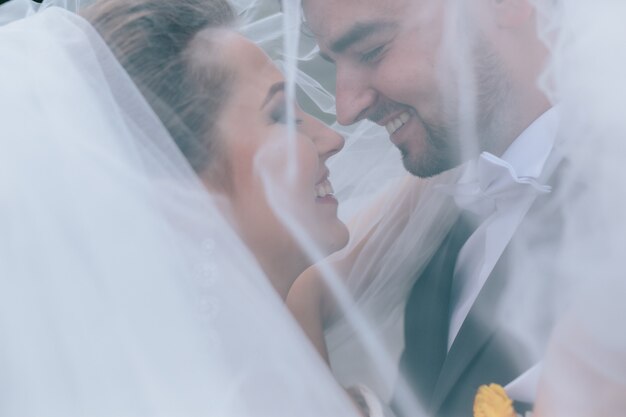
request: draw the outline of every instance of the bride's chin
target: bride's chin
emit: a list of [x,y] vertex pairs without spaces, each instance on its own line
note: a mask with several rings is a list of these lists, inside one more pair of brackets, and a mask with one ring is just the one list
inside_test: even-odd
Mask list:
[[336,236],[335,237],[331,249],[330,247],[331,252],[329,255],[342,249],[348,244],[350,236],[349,231],[347,227],[344,223],[339,220],[337,220],[338,225],[333,232]]

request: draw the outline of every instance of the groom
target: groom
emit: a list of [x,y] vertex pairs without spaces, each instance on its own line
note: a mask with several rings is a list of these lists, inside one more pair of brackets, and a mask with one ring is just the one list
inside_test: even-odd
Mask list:
[[410,0],[302,0],[306,24],[317,39],[322,57],[336,65],[336,105],[338,122],[347,126],[366,118],[387,128],[392,142],[400,149],[406,170],[419,177],[431,177],[470,161],[460,184],[448,191],[463,213],[425,269],[417,274],[405,311],[405,346],[399,368],[408,385],[399,384],[391,404],[400,416],[414,415],[406,406],[408,398],[416,398],[430,416],[471,416],[473,399],[478,386],[489,383],[512,384],[510,394],[523,402],[532,403],[534,395],[533,368],[537,361],[496,320],[498,305],[504,294],[510,272],[506,260],[512,241],[524,231],[532,230],[538,242],[555,242],[554,228],[541,227],[559,216],[543,209],[555,183],[553,146],[559,118],[536,83],[549,56],[536,31],[537,12],[528,0],[480,0],[474,1]]

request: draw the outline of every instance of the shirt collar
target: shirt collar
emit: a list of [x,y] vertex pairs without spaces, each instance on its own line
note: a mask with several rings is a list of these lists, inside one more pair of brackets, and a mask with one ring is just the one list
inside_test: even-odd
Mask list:
[[[509,164],[518,177],[539,178],[544,168],[545,164],[551,153],[555,143],[559,124],[559,115],[556,107],[552,107],[545,112],[523,131],[506,150],[500,159]],[[476,177],[476,167],[479,158],[484,157],[487,152],[483,152],[479,157],[467,162],[461,171],[462,173],[458,183],[461,184],[475,181]]]
[[559,122],[558,112],[556,108],[552,107],[535,120],[509,147],[501,157],[505,161],[509,163],[514,169],[518,176],[523,177],[539,178],[541,175],[547,160],[551,153],[555,143]]

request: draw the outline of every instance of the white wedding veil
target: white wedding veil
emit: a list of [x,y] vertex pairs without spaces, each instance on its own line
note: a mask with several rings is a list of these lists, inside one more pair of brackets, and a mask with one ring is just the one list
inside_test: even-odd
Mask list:
[[[551,260],[555,271],[565,279],[558,280],[559,288],[568,295],[566,303],[560,307],[562,311],[547,351],[538,397],[538,412],[543,416],[570,417],[595,415],[616,416],[624,414],[626,407],[624,394],[626,387],[626,335],[622,329],[625,313],[626,281],[624,275],[624,252],[626,248],[626,195],[624,191],[626,151],[626,120],[623,115],[626,104],[626,49],[624,45],[626,6],[623,2],[604,0],[590,2],[583,0],[535,0],[540,15],[539,30],[551,53],[551,57],[542,80],[542,86],[553,102],[558,103],[561,119],[559,148],[569,160],[571,168],[565,183],[562,202],[565,206],[563,221],[566,234],[556,258]],[[533,274],[534,268],[520,268],[520,274]],[[537,255],[530,251],[526,256]]]
[[[449,205],[444,194],[434,190],[442,184],[447,184],[458,176],[457,170],[429,180],[418,179],[407,173],[402,164],[401,154],[389,140],[385,128],[366,120],[347,127],[335,122],[335,101],[333,93],[334,68],[320,59],[315,39],[306,27],[299,1],[287,1],[241,0],[247,21],[242,31],[269,52],[284,70],[287,79],[293,81],[297,87],[291,98],[298,97],[303,108],[326,121],[345,137],[345,146],[339,154],[328,161],[333,188],[340,203],[339,216],[350,225],[350,242],[346,248],[330,258],[334,262],[358,251],[350,270],[338,270],[335,264],[320,263],[317,268],[339,305],[341,319],[327,329],[326,337],[333,373],[344,386],[364,384],[375,391],[382,399],[387,399],[397,383],[397,362],[402,346],[402,322],[404,302],[416,275],[434,252],[456,218],[457,210]],[[306,236],[295,232],[304,246],[314,252],[315,248]]]
[[[553,105],[558,107],[559,123],[555,151],[568,163],[554,201],[563,207],[564,238],[555,252],[542,252],[542,246],[519,237],[514,254],[514,283],[503,297],[505,306],[501,318],[509,329],[539,355],[545,347],[533,344],[535,339],[544,339],[548,320],[567,310],[571,316],[566,322],[579,322],[593,339],[586,347],[579,344],[585,337],[559,330],[553,345],[570,346],[583,364],[589,364],[615,383],[608,393],[614,397],[624,385],[623,354],[626,350],[626,342],[618,329],[625,310],[617,304],[624,298],[622,270],[625,229],[623,185],[625,124],[624,110],[626,59],[623,45],[625,6],[619,1],[553,0],[535,0],[538,33],[547,46],[550,57],[542,77],[537,80]],[[329,165],[345,219],[351,221],[351,242],[346,253],[368,238],[349,272],[343,275],[331,270],[324,271],[325,277],[344,305],[345,317],[328,330],[327,336],[334,373],[347,384],[367,381],[384,399],[397,384],[394,359],[402,348],[402,324],[403,304],[415,277],[436,248],[456,216],[454,209],[444,204],[441,193],[433,192],[438,185],[453,180],[457,174],[453,171],[443,176],[425,181],[403,174],[399,155],[390,143],[384,130],[367,122],[347,128],[332,124],[346,136],[346,148]],[[313,39],[295,23],[302,21],[301,10],[292,6],[252,24],[249,32],[254,39],[271,46],[283,37],[292,39],[282,51],[286,69],[318,109],[331,120],[335,110],[332,89],[332,69],[315,62],[316,48]],[[453,11],[448,18],[442,59],[466,59],[469,53],[459,15],[472,4],[458,0],[445,0]],[[556,363],[547,373],[552,387],[562,386],[565,401],[575,398],[598,404],[602,397],[588,384],[568,377],[567,370]],[[557,296],[548,298],[545,305],[532,304],[545,289],[547,279]],[[461,62],[460,81],[471,79],[471,62]],[[592,359],[608,352],[612,359],[603,362]],[[345,283],[354,303],[343,293],[346,289],[336,283]],[[624,412],[612,407],[611,413],[601,415],[619,415]],[[255,8],[262,11],[264,2],[258,1]],[[293,38],[300,40],[299,50],[293,45]],[[578,394],[586,390],[592,393],[586,397]],[[475,108],[466,109],[470,117]]]
[[[0,202],[0,415],[62,415],[345,416],[354,412],[250,254],[219,210],[146,102],[95,31],[81,17],[50,5],[59,4],[76,11],[79,1],[45,1],[41,8],[27,0],[11,0],[0,8]],[[626,63],[623,46],[625,6],[616,0],[536,0],[539,30],[552,56],[540,83],[554,105],[558,104],[561,121],[556,149],[568,159],[571,169],[563,184],[565,239],[555,258],[547,259],[534,245],[520,246],[515,281],[526,285],[509,290],[506,317],[511,330],[529,341],[545,310],[525,303],[530,291],[541,291],[542,268],[547,261],[560,278],[553,285],[575,302],[542,306],[569,312],[553,340],[546,365],[545,392],[552,392],[551,415],[619,415],[626,372],[622,368],[626,342],[620,329],[623,296],[624,202],[625,121]],[[381,127],[365,122],[347,128],[332,124],[347,138],[343,152],[328,162],[342,218],[351,222],[352,239],[344,254],[366,241],[348,273],[320,266],[342,305],[346,316],[327,331],[333,371],[343,384],[366,383],[385,399],[396,386],[397,357],[401,349],[403,304],[415,277],[438,246],[458,214],[435,188],[456,178],[456,171],[425,181],[405,174],[400,155]],[[246,34],[279,60],[285,72],[291,98],[303,91],[305,109],[332,123],[335,109],[331,80],[315,78],[333,71],[317,61],[314,39],[301,30],[300,2],[265,0],[235,0]],[[571,377],[570,366],[577,363],[601,376],[600,381]],[[449,34],[450,52],[462,51],[467,45],[453,42],[459,34]],[[304,235],[299,237],[315,256],[316,248]],[[463,0],[446,0],[462,8]],[[609,414],[598,412],[608,403]],[[559,361],[568,355],[576,361]]]
[[[559,121],[553,153],[566,162],[551,204],[561,207],[562,236],[555,251],[546,251],[541,242],[532,241],[522,229],[511,252],[511,284],[502,298],[501,323],[537,356],[544,355],[546,337],[555,319],[557,326],[546,358],[543,391],[551,397],[548,416],[623,415],[624,403],[626,339],[620,325],[626,313],[622,303],[626,295],[623,273],[623,253],[626,246],[626,199],[623,194],[626,126],[624,114],[626,91],[625,4],[614,0],[534,0],[537,33],[545,44],[549,57],[538,84],[558,113]],[[365,242],[349,271],[323,270],[323,275],[343,305],[344,317],[326,332],[333,372],[347,385],[366,381],[383,399],[397,386],[395,359],[402,347],[402,318],[404,302],[415,277],[446,234],[457,213],[434,188],[454,180],[456,171],[425,181],[403,174],[400,158],[383,129],[366,121],[347,128],[332,124],[346,136],[346,149],[329,164],[344,218],[351,223],[351,242],[345,253]],[[301,11],[293,5],[250,25],[251,37],[270,46],[284,37],[292,39],[281,49],[286,68],[319,111],[331,121],[335,111],[332,78],[334,69],[315,61],[317,48],[305,25],[293,23],[302,21]],[[473,3],[460,0],[444,0],[449,6],[441,59],[454,59],[459,64],[458,83],[472,80],[471,46],[463,17]],[[476,114],[476,103],[461,103],[459,110],[472,123]],[[463,141],[476,141],[474,129],[465,129]],[[255,10],[263,10],[264,1],[257,1]],[[554,226],[547,224],[534,224],[541,229]],[[465,85],[469,92],[476,86]]]
[[254,260],[174,144],[170,136],[97,33],[82,17],[46,3],[39,11],[27,1],[13,0],[13,7],[21,2],[30,17],[0,26],[0,229],[0,335],[0,416],[36,415],[48,416],[349,416],[355,411],[312,348]]

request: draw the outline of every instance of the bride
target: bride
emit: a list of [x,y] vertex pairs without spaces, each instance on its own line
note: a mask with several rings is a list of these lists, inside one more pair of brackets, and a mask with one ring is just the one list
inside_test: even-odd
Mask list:
[[[238,232],[280,294],[284,298],[295,278],[314,261],[281,218],[281,212],[290,217],[324,255],[344,247],[348,238],[347,227],[337,219],[337,200],[333,197],[326,160],[343,148],[343,137],[297,107],[293,115],[289,114],[284,77],[261,49],[231,29],[236,16],[225,0],[186,1],[182,3],[110,1],[97,3],[84,13],[104,39],[162,121],[186,159],[212,194],[221,197],[224,212],[231,217]],[[296,130],[294,139],[288,136],[289,116],[294,118]],[[285,175],[291,162],[296,169],[289,175]]]
[[282,302],[293,280],[316,260],[346,245],[347,230],[337,217],[337,207],[328,178],[327,159],[342,148],[343,138],[289,103],[283,77],[261,50],[233,30],[234,12],[222,0],[146,1],[108,0],[95,4],[79,16],[54,7],[0,28],[0,81],[3,93],[0,167],[0,222],[4,235],[0,242],[0,327],[3,339],[0,355],[0,415],[272,415],[352,415],[355,410],[308,343]]

